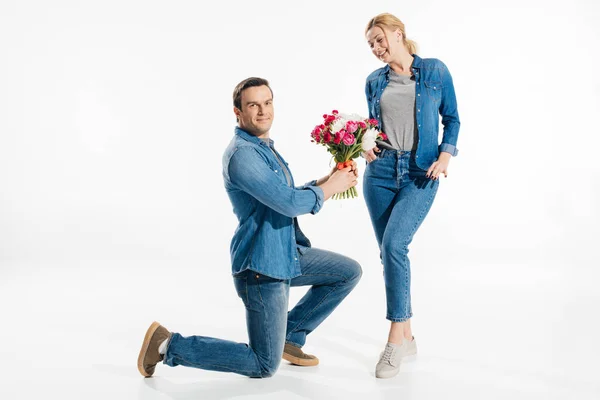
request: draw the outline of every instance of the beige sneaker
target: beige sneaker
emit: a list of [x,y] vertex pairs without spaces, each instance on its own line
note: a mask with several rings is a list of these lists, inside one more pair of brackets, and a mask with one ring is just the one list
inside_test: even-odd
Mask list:
[[377,364],[375,373],[377,378],[391,378],[398,374],[400,365],[402,358],[413,355],[416,355],[417,351],[416,341],[413,336],[412,341],[405,340],[399,345],[388,342],[384,350],[380,355],[379,361]]
[[304,353],[301,348],[285,343],[284,350],[282,358],[286,360],[295,365],[302,366],[315,366],[319,364],[319,360],[316,356]]
[[141,374],[146,377],[152,376],[158,363],[163,360],[164,356],[159,353],[159,347],[162,342],[170,338],[171,333],[157,322],[153,322],[147,331],[138,357],[138,369]]

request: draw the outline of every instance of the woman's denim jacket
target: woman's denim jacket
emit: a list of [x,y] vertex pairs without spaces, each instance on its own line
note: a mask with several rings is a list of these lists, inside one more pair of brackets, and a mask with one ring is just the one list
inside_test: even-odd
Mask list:
[[[438,158],[440,152],[447,152],[454,156],[459,153],[456,147],[460,124],[454,87],[451,76],[445,64],[437,59],[423,59],[413,54],[414,59],[412,67],[412,71],[416,82],[415,96],[416,96],[415,110],[418,135],[418,146],[416,152],[416,163],[422,169],[427,170]],[[390,66],[386,66],[376,70],[367,77],[365,91],[369,109],[369,118],[377,119],[381,128],[382,124],[380,102],[381,96],[389,81]],[[441,143],[439,143],[439,118],[440,114],[442,118],[443,132]]]

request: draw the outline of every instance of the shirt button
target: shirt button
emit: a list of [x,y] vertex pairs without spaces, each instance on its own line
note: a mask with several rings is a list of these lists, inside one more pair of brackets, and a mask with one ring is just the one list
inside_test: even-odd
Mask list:
[[296,256],[295,258],[294,258],[296,262],[298,259]]
[[420,112],[420,109],[418,109],[418,112]]
[[417,82],[417,85],[419,85],[419,82]]
[[278,172],[278,170],[273,171],[276,172]]
[[417,94],[417,96],[420,96],[420,94]]

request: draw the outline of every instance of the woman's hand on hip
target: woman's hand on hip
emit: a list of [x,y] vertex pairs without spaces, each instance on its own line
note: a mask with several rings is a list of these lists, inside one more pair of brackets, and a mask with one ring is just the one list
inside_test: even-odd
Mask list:
[[366,159],[368,163],[369,163],[376,159],[377,157],[375,153],[376,152],[380,152],[380,150],[377,146],[372,149],[362,153],[362,157]]
[[441,152],[439,156],[438,160],[433,163],[428,170],[426,176],[433,180],[438,180],[440,174],[444,174],[447,179],[448,173],[448,166],[451,158],[451,154],[446,152]]

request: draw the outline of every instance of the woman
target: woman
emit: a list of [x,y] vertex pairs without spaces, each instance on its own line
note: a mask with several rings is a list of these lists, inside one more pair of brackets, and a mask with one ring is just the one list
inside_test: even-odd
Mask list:
[[[396,16],[386,13],[378,15],[369,21],[365,33],[367,41],[374,55],[387,65],[371,73],[366,80],[366,93],[370,118],[376,119],[389,140],[378,143],[378,147],[362,154],[368,163],[364,177],[364,195],[380,250],[380,254],[384,269],[387,305],[387,318],[391,323],[387,344],[376,367],[376,377],[389,378],[397,375],[402,357],[416,353],[416,343],[412,334],[410,322],[412,315],[410,288],[410,262],[407,255],[410,242],[429,211],[438,189],[440,173],[446,176],[451,155],[457,156],[456,144],[460,125],[454,89],[451,76],[445,64],[436,59],[423,59],[416,55],[416,44],[406,38],[404,25]],[[441,143],[438,143],[440,114],[444,128]]]

